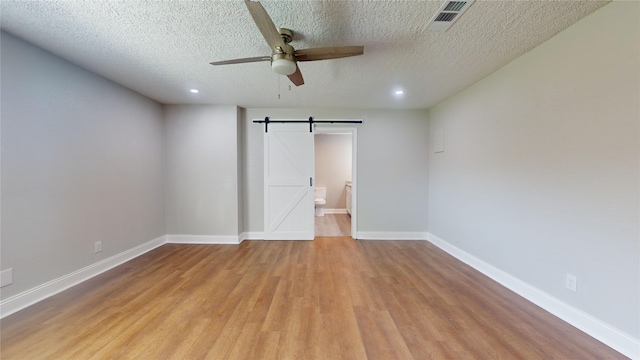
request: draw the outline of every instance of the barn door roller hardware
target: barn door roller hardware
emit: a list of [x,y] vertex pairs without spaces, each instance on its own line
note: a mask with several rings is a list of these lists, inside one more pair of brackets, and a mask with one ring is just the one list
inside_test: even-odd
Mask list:
[[268,116],[263,120],[253,120],[254,123],[265,123],[265,132],[268,132],[268,125],[271,123],[308,123],[309,125],[310,132],[313,132],[313,124],[316,123],[332,123],[330,124],[339,123],[346,123],[361,124],[364,122],[361,120],[315,120],[311,117],[308,118],[308,120],[270,120]]

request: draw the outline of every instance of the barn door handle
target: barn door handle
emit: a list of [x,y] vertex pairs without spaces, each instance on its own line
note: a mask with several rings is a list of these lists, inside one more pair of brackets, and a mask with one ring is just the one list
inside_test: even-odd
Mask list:
[[313,185],[313,181],[311,176],[310,178],[310,185],[312,188]]

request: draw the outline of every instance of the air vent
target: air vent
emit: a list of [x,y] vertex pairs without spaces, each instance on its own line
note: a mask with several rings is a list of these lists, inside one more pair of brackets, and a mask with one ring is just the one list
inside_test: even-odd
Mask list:
[[429,22],[426,27],[427,31],[443,32],[447,31],[452,24],[464,13],[475,0],[469,0],[465,1],[448,1],[444,3],[440,9]]
[[451,1],[446,4],[444,9],[442,10],[445,11],[453,11],[458,12],[462,11],[462,8],[468,3],[465,1]]
[[457,13],[439,13],[434,21],[439,22],[450,22],[454,20],[454,18],[459,14]]

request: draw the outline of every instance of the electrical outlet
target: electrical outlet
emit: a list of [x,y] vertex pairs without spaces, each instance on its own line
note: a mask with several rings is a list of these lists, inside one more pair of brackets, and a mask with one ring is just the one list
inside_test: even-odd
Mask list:
[[574,292],[578,291],[577,290],[577,277],[574,275],[570,274],[566,274],[566,280],[565,284],[566,288]]
[[4,287],[12,284],[13,282],[13,270],[14,269],[11,268],[4,270],[3,269],[0,273],[0,287]]
[[94,243],[94,252],[97,253],[101,252],[102,251],[101,242],[102,241],[98,241]]

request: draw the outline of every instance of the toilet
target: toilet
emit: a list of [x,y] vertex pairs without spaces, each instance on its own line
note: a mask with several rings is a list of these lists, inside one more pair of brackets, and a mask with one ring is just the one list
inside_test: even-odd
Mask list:
[[324,216],[324,207],[326,203],[326,187],[315,187],[314,189],[315,207],[315,215],[316,217],[320,217]]

